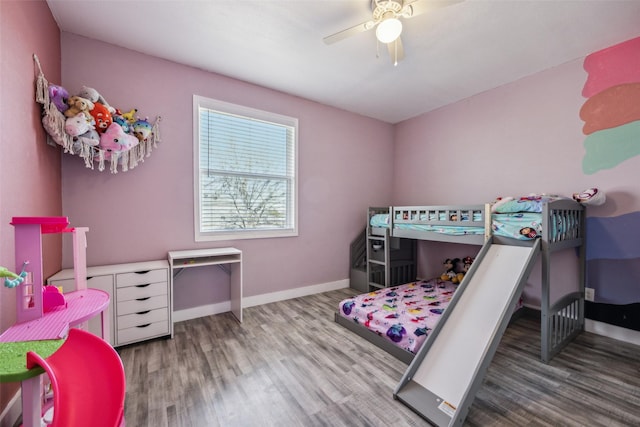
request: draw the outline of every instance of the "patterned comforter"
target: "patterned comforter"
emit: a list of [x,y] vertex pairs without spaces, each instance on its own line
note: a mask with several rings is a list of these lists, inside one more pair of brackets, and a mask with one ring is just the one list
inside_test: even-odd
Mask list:
[[434,328],[450,301],[458,285],[438,278],[427,281],[419,281],[360,295],[341,301],[339,308],[340,315],[362,325],[400,347],[411,352],[416,353],[430,332]]

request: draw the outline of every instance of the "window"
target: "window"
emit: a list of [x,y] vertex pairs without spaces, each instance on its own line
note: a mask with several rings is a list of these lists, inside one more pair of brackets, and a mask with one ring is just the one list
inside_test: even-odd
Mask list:
[[297,236],[297,119],[201,97],[194,95],[194,159],[195,189],[195,241]]

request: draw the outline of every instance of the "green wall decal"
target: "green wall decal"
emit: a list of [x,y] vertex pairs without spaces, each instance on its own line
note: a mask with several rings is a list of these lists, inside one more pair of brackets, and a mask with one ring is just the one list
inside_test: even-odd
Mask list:
[[592,174],[600,170],[613,168],[624,161],[640,154],[640,121],[636,121],[620,126],[595,132],[587,136],[584,142],[585,152],[582,165],[584,174]]

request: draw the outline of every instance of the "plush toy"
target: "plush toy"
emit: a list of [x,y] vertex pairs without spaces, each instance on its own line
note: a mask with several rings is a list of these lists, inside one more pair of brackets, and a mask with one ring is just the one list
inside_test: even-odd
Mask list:
[[67,101],[69,97],[69,93],[63,87],[51,84],[50,83],[48,87],[49,97],[51,101],[56,107],[60,112],[64,113],[69,107]]
[[458,283],[462,282],[462,281],[464,277],[467,273],[473,262],[473,258],[469,256],[468,256],[462,259],[461,266],[457,272],[456,275],[457,281]]
[[79,112],[74,116],[66,118],[64,130],[67,134],[71,136],[78,136],[83,134],[89,131],[93,127],[91,123],[87,121],[86,117],[83,113]]
[[134,108],[135,109],[132,109],[128,112],[119,114],[129,123],[132,124],[136,121],[135,113],[136,114],[138,110]]
[[129,124],[126,119],[122,116],[118,109],[115,114],[112,115],[113,122],[118,124],[123,128],[124,132],[129,133],[131,133],[131,128]]
[[99,102],[94,102],[94,108],[89,112],[95,121],[95,129],[100,133],[104,133],[111,124],[113,122],[111,113],[106,106]]
[[604,204],[606,200],[606,196],[605,193],[597,188],[590,188],[580,193],[574,193],[572,196],[574,200],[582,204],[587,205],[592,205],[596,206]]
[[90,112],[94,107],[93,102],[85,98],[77,96],[73,96],[68,99],[67,103],[69,107],[64,113],[66,117],[72,117],[76,115],[81,112],[87,117],[87,120],[93,120]]
[[91,129],[86,132],[78,136],[73,136],[72,141],[72,148],[74,153],[80,153],[83,145],[94,147],[99,145],[100,141],[100,136],[95,129]]
[[143,119],[139,119],[134,122],[132,126],[133,133],[138,139],[141,142],[145,141],[151,134],[152,130],[152,125],[149,123],[147,118]]
[[455,271],[455,266],[460,260],[457,258],[451,259],[449,258],[444,261],[443,265],[445,266],[445,271],[440,277],[441,280],[446,281],[451,281],[457,284],[457,274]]
[[112,123],[100,137],[100,141],[99,148],[105,151],[105,160],[111,160],[111,153],[125,151],[134,147],[139,143],[137,138],[124,132],[121,126],[116,123]]
[[109,105],[109,104],[104,98],[96,89],[86,86],[82,86],[81,90],[77,95],[84,98],[88,99],[94,103],[100,103],[106,107],[110,114],[114,114],[117,110]]

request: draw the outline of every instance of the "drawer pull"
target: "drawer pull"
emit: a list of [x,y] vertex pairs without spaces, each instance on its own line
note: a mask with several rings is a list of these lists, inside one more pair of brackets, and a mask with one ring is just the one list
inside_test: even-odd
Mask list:
[[141,298],[137,298],[136,301],[144,301],[149,299],[152,297],[145,297]]
[[135,314],[140,315],[148,314],[151,310],[147,310],[145,311],[138,312]]
[[151,323],[146,324],[137,326],[135,327],[139,328],[145,328],[151,325]]
[[142,271],[136,271],[135,274],[146,274],[150,272],[152,270],[146,270]]
[[150,286],[150,283],[147,284],[135,285],[135,287],[140,288],[142,288]]

